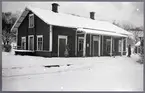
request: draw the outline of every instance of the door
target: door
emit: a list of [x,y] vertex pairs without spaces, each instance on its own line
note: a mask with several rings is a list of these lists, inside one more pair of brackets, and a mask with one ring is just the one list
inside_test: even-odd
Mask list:
[[65,57],[65,50],[67,43],[67,36],[59,36],[58,39],[58,56],[61,57]]
[[106,49],[107,55],[110,55],[111,47],[111,40],[110,39],[106,39]]
[[29,50],[34,50],[34,37],[35,36],[31,35],[29,37]]
[[21,37],[21,46],[22,50],[26,50],[26,37]]
[[98,56],[99,51],[98,50],[99,47],[97,46],[99,45],[98,41],[94,41],[93,44],[93,56]]
[[78,40],[78,56],[82,57],[83,55],[83,50],[84,42],[84,38],[83,37],[79,37]]
[[97,34],[97,36],[93,36],[93,56],[99,56],[99,50],[100,46],[99,48],[100,44],[99,46],[100,40],[100,38]]

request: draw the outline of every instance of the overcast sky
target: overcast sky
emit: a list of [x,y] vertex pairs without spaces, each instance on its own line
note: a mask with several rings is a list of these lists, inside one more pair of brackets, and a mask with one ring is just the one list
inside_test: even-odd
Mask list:
[[[143,16],[144,9],[143,2],[56,2],[60,5],[59,8],[59,12],[68,13],[79,15],[85,17],[89,17],[89,12],[94,11],[95,13],[95,19],[104,20],[112,21],[113,20],[117,20],[119,22],[127,23],[132,24],[136,26],[143,26],[144,14]],[[50,9],[51,11],[51,4],[54,2],[2,2],[2,11],[5,12],[11,12],[15,13],[21,11],[27,6],[39,7],[43,9]]]

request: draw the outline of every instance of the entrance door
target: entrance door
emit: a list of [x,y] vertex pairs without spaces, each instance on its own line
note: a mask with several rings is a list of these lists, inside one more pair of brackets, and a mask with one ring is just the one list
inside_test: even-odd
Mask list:
[[113,38],[112,43],[112,51],[115,52],[116,52],[115,45],[115,38]]
[[26,50],[26,37],[21,37],[21,46],[22,50]]
[[31,35],[29,37],[29,50],[34,50],[34,37],[35,36]]
[[98,48],[99,48],[98,45],[99,45],[98,41],[94,41],[93,44],[93,56],[98,56],[98,51],[99,53]]
[[64,57],[65,55],[65,50],[67,43],[67,36],[60,36],[59,34],[58,39],[58,56],[60,57]]
[[81,56],[82,58],[83,54],[83,50],[84,42],[84,38],[82,37],[78,37],[78,56]]
[[107,55],[110,55],[111,45],[111,39],[106,39],[106,49]]
[[97,36],[93,36],[93,56],[99,56],[99,44],[100,40],[98,34]]

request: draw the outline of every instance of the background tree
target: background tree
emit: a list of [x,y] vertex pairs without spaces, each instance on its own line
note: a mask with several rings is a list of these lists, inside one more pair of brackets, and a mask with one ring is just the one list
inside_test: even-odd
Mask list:
[[141,31],[143,31],[144,27],[143,26],[137,27],[131,24],[126,22],[127,23],[122,23],[122,24],[118,22],[115,20],[114,19],[112,23],[117,26],[122,28],[134,34],[134,42],[136,43],[140,40],[139,37]]
[[4,45],[7,45],[11,43],[16,36],[16,32],[12,32],[11,29],[17,18],[15,15],[10,12],[4,12],[6,13],[2,12],[2,40]]
[[113,20],[112,24],[113,22],[113,24],[126,30],[129,31],[132,29],[137,28],[135,26],[129,23],[121,23],[120,21],[120,23],[115,20]]

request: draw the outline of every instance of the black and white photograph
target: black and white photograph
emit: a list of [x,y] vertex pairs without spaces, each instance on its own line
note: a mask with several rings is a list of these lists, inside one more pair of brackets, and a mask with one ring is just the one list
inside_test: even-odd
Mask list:
[[2,91],[143,91],[144,71],[144,59],[143,61],[144,55],[144,2],[106,2],[88,2],[78,1],[80,2],[73,1],[69,2],[63,1],[48,1],[50,2],[42,1],[30,1],[3,1],[2,4],[2,73]]

